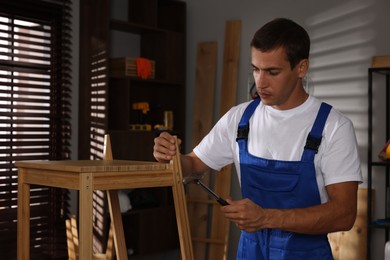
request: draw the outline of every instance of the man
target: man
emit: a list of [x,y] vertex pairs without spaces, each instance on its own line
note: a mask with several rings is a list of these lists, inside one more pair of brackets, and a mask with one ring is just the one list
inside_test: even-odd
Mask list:
[[[352,227],[356,217],[358,183],[362,181],[356,138],[351,121],[328,105],[309,95],[305,92],[302,81],[309,68],[309,59],[310,40],[308,34],[301,26],[290,20],[279,18],[266,24],[255,33],[251,43],[251,59],[257,92],[260,98],[231,108],[218,122],[210,132],[191,153],[181,156],[182,168],[185,175],[204,172],[210,169],[218,170],[227,164],[234,163],[238,172],[243,198],[242,200],[227,200],[230,205],[221,208],[227,218],[236,224],[242,231],[236,259],[333,259],[326,233],[347,230]],[[176,152],[174,146],[175,139],[165,132],[155,139],[154,156],[160,162],[168,162]]]

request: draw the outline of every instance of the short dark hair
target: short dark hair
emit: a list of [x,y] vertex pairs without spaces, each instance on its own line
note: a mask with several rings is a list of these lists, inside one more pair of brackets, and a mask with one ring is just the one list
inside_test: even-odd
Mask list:
[[306,30],[301,26],[290,19],[282,18],[276,18],[263,26],[255,33],[250,45],[251,46],[263,52],[274,50],[280,47],[284,48],[292,70],[302,59],[308,59],[310,50],[310,39]]

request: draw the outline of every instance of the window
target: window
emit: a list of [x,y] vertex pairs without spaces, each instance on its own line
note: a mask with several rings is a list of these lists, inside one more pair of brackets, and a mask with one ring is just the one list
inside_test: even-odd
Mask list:
[[[70,28],[69,24],[70,10],[70,1],[4,1],[0,5],[0,249],[3,259],[16,259],[17,213],[17,170],[14,165],[14,161],[25,160],[57,160],[70,158],[70,76]],[[65,219],[68,215],[69,197],[67,190],[50,188],[39,186],[31,186],[31,259],[48,259],[66,256],[66,246]]]

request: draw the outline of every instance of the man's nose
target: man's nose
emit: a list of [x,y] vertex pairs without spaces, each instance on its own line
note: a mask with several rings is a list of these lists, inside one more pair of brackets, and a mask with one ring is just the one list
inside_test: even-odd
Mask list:
[[265,88],[267,85],[267,79],[264,71],[260,71],[262,72],[258,73],[257,77],[255,79],[256,86],[259,88]]

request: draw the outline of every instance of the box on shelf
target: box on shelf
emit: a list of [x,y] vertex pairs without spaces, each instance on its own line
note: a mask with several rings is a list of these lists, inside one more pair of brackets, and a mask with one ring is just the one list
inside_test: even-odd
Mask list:
[[[146,69],[144,68],[139,68],[139,66],[137,66],[137,58],[134,58],[124,57],[122,58],[111,58],[110,61],[110,75],[116,77],[140,77],[138,71],[141,69]],[[154,79],[155,77],[155,61],[142,58],[143,64],[145,64],[145,62],[149,61],[151,66],[150,70],[150,74],[142,78],[147,79],[145,78]],[[148,65],[147,62],[146,65]]]
[[372,62],[371,67],[374,68],[381,68],[390,67],[390,55],[385,55],[387,56],[373,56],[372,58]]

